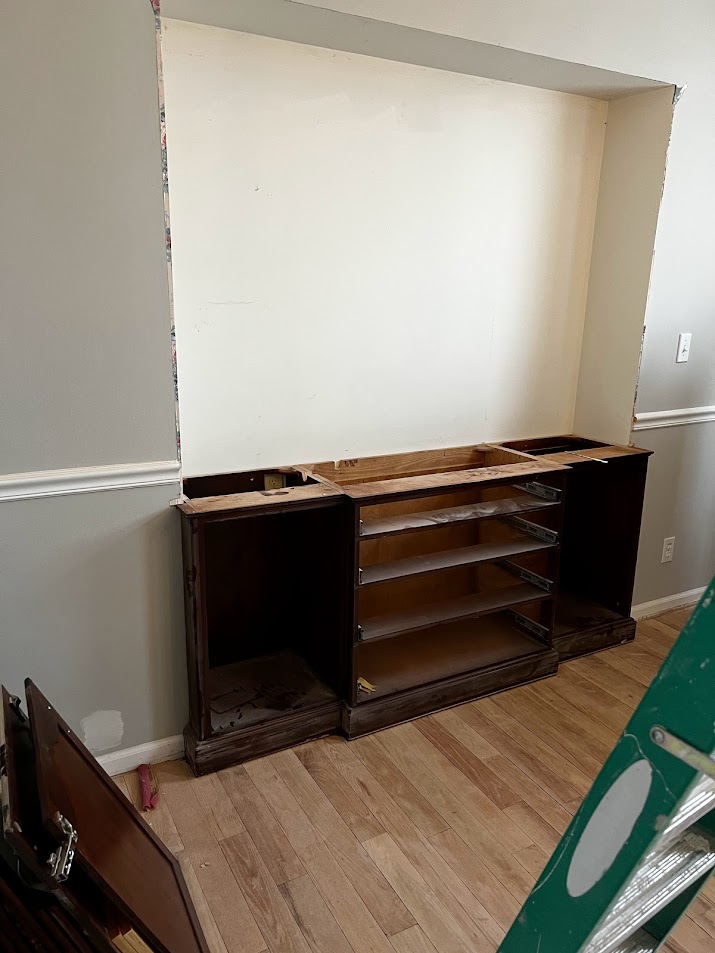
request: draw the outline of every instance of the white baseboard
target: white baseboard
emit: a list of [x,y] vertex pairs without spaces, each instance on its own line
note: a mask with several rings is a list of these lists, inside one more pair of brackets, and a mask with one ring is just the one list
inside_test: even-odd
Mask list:
[[155,764],[167,761],[183,759],[184,753],[184,740],[182,735],[178,735],[119,750],[98,756],[97,760],[110,776],[114,776],[134,770],[142,764]]
[[633,606],[631,614],[633,618],[637,620],[649,618],[662,613],[696,603],[704,593],[706,586],[695,589],[678,593],[648,602]]

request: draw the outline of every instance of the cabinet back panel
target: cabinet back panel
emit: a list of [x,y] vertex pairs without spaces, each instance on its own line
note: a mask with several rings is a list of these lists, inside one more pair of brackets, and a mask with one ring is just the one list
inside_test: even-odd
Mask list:
[[209,665],[217,666],[290,648],[301,655],[332,685],[337,677],[340,628],[342,565],[340,541],[340,512],[333,507],[308,511],[208,523],[205,528],[205,571],[208,620]]

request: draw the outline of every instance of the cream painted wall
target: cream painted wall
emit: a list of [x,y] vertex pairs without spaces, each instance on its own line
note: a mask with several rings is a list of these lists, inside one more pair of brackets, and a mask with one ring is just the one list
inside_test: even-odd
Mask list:
[[183,464],[186,475],[298,461],[571,430],[606,106],[605,102],[175,21],[164,21],[164,51]]
[[[303,5],[315,6],[638,75],[655,77],[688,87],[676,109],[666,180],[657,233],[637,405],[640,412],[715,405],[715,201],[715,59],[713,55],[715,7],[711,0],[633,0],[627,4],[616,0],[510,0],[497,4],[482,0],[319,0],[301,0]],[[676,439],[672,433],[637,432],[634,441],[653,448],[634,601],[647,601],[704,585],[715,571],[711,543],[715,530],[715,498],[710,460],[715,423],[698,423]],[[678,331],[693,332],[691,359],[687,364],[674,364]],[[659,564],[663,537],[676,535],[676,556],[671,564]],[[683,506],[699,515],[694,525]],[[663,489],[677,487],[677,496]]]
[[656,232],[673,118],[673,86],[609,102],[596,217],[573,431],[607,442],[628,444],[631,432]]

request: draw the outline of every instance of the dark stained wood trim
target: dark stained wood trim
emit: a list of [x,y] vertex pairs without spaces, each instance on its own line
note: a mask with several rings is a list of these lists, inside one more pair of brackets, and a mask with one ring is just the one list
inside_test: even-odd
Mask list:
[[339,726],[341,705],[339,699],[324,705],[262,723],[250,728],[218,733],[204,740],[197,738],[190,724],[184,732],[186,758],[195,775],[203,775],[247,760],[251,760],[297,744],[336,732]]
[[558,656],[554,649],[545,648],[515,662],[508,662],[474,673],[465,674],[355,706],[344,705],[342,723],[343,731],[349,740],[414,718],[522,684],[555,674],[558,667]]
[[634,640],[636,632],[636,621],[629,617],[613,622],[607,622],[602,625],[593,627],[554,638],[553,643],[561,662],[617,646]]

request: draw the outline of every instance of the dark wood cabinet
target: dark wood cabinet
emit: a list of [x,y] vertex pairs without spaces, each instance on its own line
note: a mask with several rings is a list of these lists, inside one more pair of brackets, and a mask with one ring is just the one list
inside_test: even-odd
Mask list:
[[185,492],[202,494],[182,502],[184,568],[191,721],[185,732],[187,760],[198,774],[235,761],[284,747],[335,729],[339,722],[344,668],[341,634],[344,616],[344,512],[339,491],[290,469],[185,481]]
[[635,621],[630,617],[649,451],[631,447],[616,447],[583,438],[567,436],[512,442],[505,445],[569,467],[568,490],[565,502],[561,566],[554,624],[554,645],[562,660],[632,640],[635,636]]
[[497,445],[453,448],[188,479],[181,503],[191,715],[185,734],[187,759],[200,774],[340,729],[351,738],[431,711],[554,673],[561,659],[633,638],[634,625],[629,616],[647,453],[567,436]]

